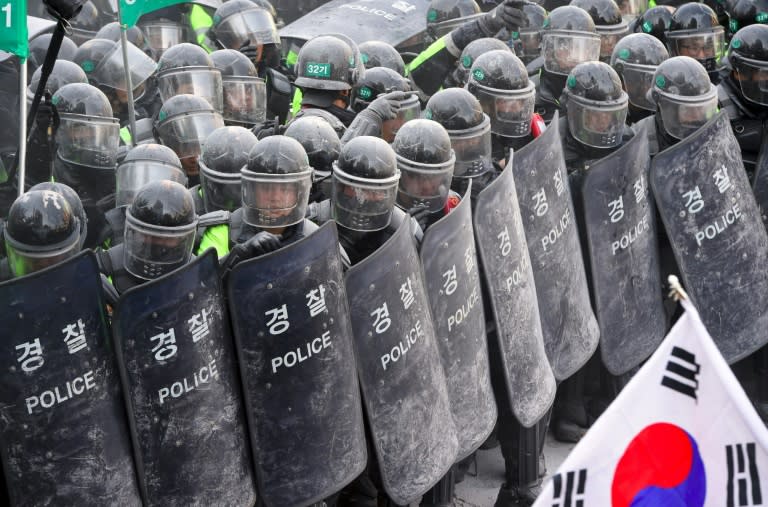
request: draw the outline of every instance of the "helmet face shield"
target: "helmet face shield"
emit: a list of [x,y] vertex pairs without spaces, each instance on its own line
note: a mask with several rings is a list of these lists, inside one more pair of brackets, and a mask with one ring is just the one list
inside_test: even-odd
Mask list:
[[455,153],[452,153],[449,160],[441,164],[432,164],[416,163],[397,154],[397,162],[401,177],[399,181],[397,200],[404,209],[424,208],[433,213],[442,210],[448,198],[456,160]]
[[199,162],[200,168],[200,177],[206,213],[218,210],[226,210],[232,212],[240,207],[242,198],[241,187],[241,176],[240,172],[232,173],[227,173],[215,171],[209,168],[201,161]]
[[490,118],[491,132],[504,137],[523,137],[530,133],[532,115],[534,111],[535,97],[535,87],[530,80],[527,87],[517,90],[506,90],[487,88],[478,83],[474,84],[474,93],[481,105],[484,113]]
[[610,26],[599,26],[595,28],[601,39],[600,60],[605,62],[609,62],[616,44],[624,37],[629,34],[629,28],[626,22],[624,22],[619,24]]
[[381,179],[365,178],[354,176],[347,173],[334,164],[332,175],[331,192],[333,215],[338,224],[346,228],[357,231],[374,231],[386,228],[389,224],[397,193],[397,184],[401,174],[397,172],[393,176]]
[[116,163],[119,140],[119,124],[117,119],[113,118],[81,116],[83,115],[62,114],[55,136],[59,154],[63,160],[77,164],[99,167],[114,167]]
[[217,112],[221,113],[223,109],[222,77],[220,71],[207,68],[199,67],[195,68],[180,68],[158,75],[158,86],[161,98],[165,101],[174,96],[184,94],[196,95],[206,99]]
[[[93,79],[102,85],[122,91],[127,91],[127,86],[125,78],[125,67],[120,43],[116,43],[111,52],[105,56],[93,73]],[[131,84],[134,90],[144,90],[141,86],[155,71],[157,66],[156,62],[137,47],[129,42],[127,47],[128,59],[128,69],[130,70]],[[136,99],[141,94],[135,94]]]
[[619,0],[617,3],[621,11],[623,19],[628,21],[635,19],[648,9],[648,0]]
[[145,160],[135,160],[120,164],[116,172],[116,207],[130,205],[133,201],[137,191],[146,184],[153,181],[169,180],[179,183],[185,187],[187,184],[187,177],[182,170],[174,166],[157,161]]
[[20,277],[35,272],[64,261],[74,256],[79,252],[81,247],[80,226],[78,225],[66,240],[58,244],[45,247],[35,247],[23,245],[12,238],[5,228],[5,245],[9,267],[13,277]]
[[531,31],[521,30],[518,35],[518,39],[515,40],[514,49],[516,54],[522,59],[533,59],[537,57],[541,54],[541,32],[537,30],[535,31]]
[[236,77],[223,80],[223,97],[224,101],[223,116],[226,121],[241,124],[251,125],[264,122],[266,118],[266,85],[262,79],[250,77]]
[[600,58],[601,38],[596,33],[586,32],[575,32],[554,31],[544,33],[542,40],[542,53],[544,57],[544,66],[547,71],[557,74],[567,75],[579,62],[596,61]]
[[382,133],[381,137],[388,143],[392,143],[396,134],[402,125],[408,121],[414,119],[419,118],[421,113],[421,106],[417,96],[413,95],[407,99],[400,102],[400,106],[396,118],[383,121],[382,126]]
[[618,146],[621,142],[626,120],[628,100],[627,94],[622,91],[622,97],[610,103],[587,100],[580,97],[569,96],[567,107],[567,118],[570,131],[574,138],[586,145],[599,148],[610,148]]
[[478,176],[484,173],[492,166],[491,159],[491,130],[489,116],[484,114],[484,119],[481,124],[473,128],[461,131],[448,130],[451,142],[455,155],[455,166],[453,176],[457,178],[470,178]]
[[450,19],[436,23],[428,23],[427,28],[427,33],[435,40],[439,39],[465,23],[476,19],[480,17],[484,16],[484,12],[472,15]]
[[126,218],[124,238],[124,260],[126,270],[134,276],[147,280],[155,279],[184,265],[191,259],[195,239],[197,224],[197,220],[187,225],[172,227],[166,227],[150,225],[134,218],[128,208],[126,212]]
[[312,181],[312,169],[306,166],[306,170],[297,173],[285,174],[270,174],[253,172],[246,169],[242,169],[242,203],[244,211],[244,220],[247,224],[257,227],[281,227],[293,225],[302,221],[305,217]]
[[647,94],[653,84],[653,77],[657,66],[631,64],[622,62],[621,76],[629,99],[629,103],[638,108],[650,111],[655,111],[656,107],[654,103],[648,99]]
[[182,114],[168,119],[158,125],[157,130],[163,144],[173,149],[177,156],[181,159],[200,155],[202,145],[210,133],[224,125],[223,119],[218,113],[200,112]]
[[768,105],[768,69],[765,62],[755,61],[732,55],[731,59],[737,80],[745,98],[760,105]]
[[185,36],[184,31],[181,25],[175,23],[174,22],[149,22],[140,24],[140,27],[144,33],[148,45],[155,53],[158,60],[166,50],[175,45],[185,42]]
[[275,24],[270,14],[265,10],[258,8],[232,14],[219,22],[215,28],[216,37],[225,48],[238,49],[247,43],[254,46],[269,44],[278,44],[280,41]]
[[726,48],[725,44],[724,31],[722,27],[715,27],[712,32],[702,33],[684,33],[672,31],[667,33],[667,38],[670,49],[670,56],[688,56],[698,61],[703,65],[708,72],[718,71],[721,67],[721,59],[724,54]]
[[710,92],[703,96],[690,97],[671,94],[662,92],[658,89],[653,90],[659,95],[658,104],[664,129],[672,138],[683,139],[705,124],[718,112],[718,100],[716,88],[711,84]]

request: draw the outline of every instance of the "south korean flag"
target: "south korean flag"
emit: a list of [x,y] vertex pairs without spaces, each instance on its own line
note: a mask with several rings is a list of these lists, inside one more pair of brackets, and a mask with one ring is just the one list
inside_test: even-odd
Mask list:
[[694,306],[683,300],[685,313],[653,355],[579,443],[545,487],[534,507],[587,507],[591,506],[634,507],[651,506],[726,507],[768,505],[768,432],[702,323]]

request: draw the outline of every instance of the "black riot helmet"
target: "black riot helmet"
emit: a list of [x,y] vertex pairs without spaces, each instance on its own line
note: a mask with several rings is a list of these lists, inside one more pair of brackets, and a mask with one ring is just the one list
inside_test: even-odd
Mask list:
[[[45,90],[52,95],[55,94],[58,89],[67,84],[74,83],[88,83],[88,79],[84,71],[76,64],[70,61],[57,59],[45,85]],[[27,98],[30,104],[33,99],[42,75],[42,66],[33,72],[34,73],[27,88]]]
[[85,42],[94,38],[95,34],[103,25],[105,20],[98,8],[92,0],[89,0],[83,3],[80,11],[74,18],[70,20],[71,29],[71,35],[73,40],[77,45],[81,45]]
[[639,17],[634,22],[634,33],[645,33],[653,36],[666,45],[666,32],[668,31],[675,8],[668,5],[662,5],[649,8]]
[[[52,34],[42,34],[29,41],[29,55],[27,59],[28,72],[30,76],[34,75],[35,71],[42,66],[49,46],[51,42]],[[62,60],[73,61],[78,48],[76,44],[70,38],[65,36],[62,40],[61,46],[57,57],[57,61]]]
[[652,86],[653,76],[658,65],[669,57],[666,47],[657,39],[649,34],[641,33],[635,33],[627,36],[617,43],[611,58],[611,65],[621,78],[628,95],[630,104],[638,108],[651,111],[655,111],[655,104],[648,100],[647,93]]
[[223,116],[226,122],[234,125],[249,126],[264,122],[266,118],[266,86],[264,80],[258,77],[257,70],[248,57],[238,51],[231,49],[222,49],[209,54],[216,69],[220,70],[222,77],[223,101],[224,101]]
[[576,6],[562,6],[551,11],[544,22],[542,30],[542,54],[544,58],[544,69],[553,74],[566,75],[579,63],[598,60],[600,55],[601,40],[597,32],[593,21],[587,12]]
[[505,137],[526,137],[530,132],[535,103],[535,87],[529,78],[524,63],[513,54],[507,51],[492,51],[479,57],[471,69],[467,90],[477,98],[484,112],[490,119],[490,127],[493,134]]
[[18,197],[10,207],[4,232],[5,247],[11,274],[15,277],[20,277],[34,272],[63,261],[75,255],[80,249],[81,242],[79,221],[64,196],[58,192],[47,190],[32,190]]
[[[376,67],[366,70],[364,77],[357,82],[352,91],[352,109],[359,112],[367,108],[374,99],[381,94],[393,91],[411,91],[410,81],[390,69],[382,67]],[[382,124],[381,136],[386,142],[391,142],[398,129],[406,122],[419,117],[421,113],[421,105],[415,93],[400,101],[400,105],[395,118],[384,120]]]
[[627,22],[623,19],[621,10],[614,0],[572,0],[570,5],[580,7],[589,13],[595,24],[595,28],[601,39],[600,60],[606,62],[610,59],[613,49],[618,41],[630,32]]
[[152,280],[186,264],[192,256],[198,220],[195,211],[194,201],[191,195],[183,185],[172,181],[163,180],[150,182],[138,190],[133,201],[126,211],[126,220],[124,236],[124,259],[125,269],[132,275],[145,280]]
[[51,101],[59,117],[59,121],[55,136],[59,156],[64,160],[73,164],[104,168],[115,168],[119,141],[119,123],[112,115],[112,109],[109,100],[104,93],[95,87],[84,83],[73,83],[62,86],[53,96]]
[[722,68],[721,61],[725,48],[724,28],[720,25],[714,11],[705,4],[697,3],[686,3],[678,8],[673,15],[666,36],[671,56],[688,56],[693,58],[703,65],[708,72],[715,72]]
[[260,140],[249,153],[248,163],[242,171],[242,191],[243,219],[248,225],[264,228],[284,227],[300,223],[305,217],[312,181],[312,169],[309,164],[307,155],[301,144],[293,138],[281,135],[275,135]]
[[753,24],[739,30],[732,38],[727,56],[724,63],[730,71],[733,82],[738,84],[743,97],[751,102],[768,107],[768,25]]
[[470,70],[476,59],[481,55],[490,51],[499,50],[503,50],[511,53],[513,50],[504,42],[495,38],[479,38],[469,43],[462,52],[453,73],[453,77],[456,86],[461,87],[465,86],[469,78]]
[[249,130],[242,127],[232,126],[227,126],[216,129],[208,136],[203,145],[199,162],[201,177],[201,185],[206,212],[221,210],[234,211],[241,206],[241,170],[247,165],[249,154],[258,141],[255,135]]
[[[116,41],[121,41],[121,28],[119,22],[115,21],[105,25],[96,33],[95,38],[106,39]],[[146,40],[143,33],[140,28],[136,26],[133,26],[127,29],[126,34],[128,41],[137,47],[144,50],[148,48]]]
[[62,195],[69,205],[74,216],[78,219],[80,227],[80,249],[87,238],[87,227],[88,219],[84,207],[80,198],[76,191],[72,187],[60,182],[41,182],[31,187],[29,191],[42,190],[52,191]]
[[530,62],[541,54],[541,30],[547,15],[546,10],[541,6],[530,1],[523,6],[523,10],[526,20],[525,26],[519,27],[519,31],[509,33],[509,39],[516,54],[526,63]]
[[126,206],[132,203],[138,190],[148,183],[154,181],[170,180],[181,184],[186,187],[187,179],[178,156],[169,148],[160,144],[148,143],[135,146],[128,151],[125,157],[118,167],[116,173],[116,207]]
[[360,71],[361,62],[358,57],[359,50],[341,38],[334,35],[321,35],[311,39],[304,44],[299,51],[295,68],[297,77],[295,81],[296,86],[303,89],[330,90],[350,90],[357,80],[363,77],[364,73]]
[[433,213],[440,212],[444,207],[448,198],[454,169],[455,156],[448,133],[443,126],[433,120],[417,119],[405,124],[396,135],[392,146],[395,152],[400,176],[397,198],[397,203],[405,209],[423,208]]
[[196,174],[196,170],[192,166],[201,152],[202,144],[211,132],[224,125],[223,119],[204,98],[192,95],[177,95],[164,102],[159,112],[155,127],[159,140],[174,151],[181,160],[188,174]]
[[333,167],[332,186],[332,209],[334,218],[339,226],[356,231],[374,231],[386,228],[389,224],[395,202],[398,180],[400,176],[394,151],[384,140],[370,136],[359,136],[346,143]]
[[729,0],[727,9],[729,18],[728,27],[728,32],[731,37],[739,30],[747,26],[755,24],[764,24],[768,23],[768,0]]
[[568,76],[561,100],[566,108],[569,131],[576,140],[585,145],[598,148],[615,148],[621,143],[628,110],[628,97],[622,86],[619,76],[611,66],[602,62],[585,62],[575,67]]
[[[98,87],[108,95],[113,103],[113,109],[118,109],[115,104],[121,104],[127,108],[127,85],[125,77],[125,67],[121,42],[107,39],[92,39],[83,43],[77,50],[74,61],[83,68],[88,77],[90,83]],[[147,79],[154,74],[156,67],[156,62],[136,46],[128,42],[127,46],[128,62],[134,98],[135,101],[143,96]]]
[[229,0],[216,9],[213,19],[213,25],[212,29],[218,41],[224,48],[233,49],[238,49],[247,44],[255,46],[263,46],[269,44],[279,44],[280,40],[273,14],[256,3],[250,0]]
[[448,132],[456,158],[454,172],[454,178],[470,178],[479,176],[491,168],[491,140],[490,119],[484,112],[477,98],[465,89],[457,88],[449,88],[440,91],[433,95],[427,103],[425,108],[424,117],[440,123]]
[[382,41],[368,41],[359,44],[359,48],[362,62],[367,69],[378,67],[385,67],[391,69],[401,75],[405,76],[405,65],[402,57],[392,45]]
[[189,38],[186,32],[187,27],[183,26],[180,19],[170,19],[163,16],[161,11],[168,11],[165,9],[143,16],[139,20],[137,26],[141,29],[145,36],[146,43],[156,58],[161,58],[165,51],[174,46],[182,43]]
[[435,41],[468,21],[483,15],[481,10],[475,0],[431,0],[427,12],[427,32]]
[[304,148],[307,154],[310,166],[318,173],[329,173],[332,169],[332,164],[338,157],[341,150],[341,143],[338,135],[328,122],[317,116],[303,116],[292,121],[286,129],[284,135],[297,140]]
[[215,68],[211,59],[207,52],[199,46],[189,43],[183,43],[172,47],[165,51],[159,61],[157,74],[158,86],[161,98],[164,102],[177,95],[186,94],[194,95],[205,98],[214,108],[217,112],[221,113],[223,109],[222,77],[220,71]]
[[706,69],[697,61],[689,57],[681,56],[670,58],[660,64],[654,75],[652,88],[648,92],[650,98],[656,105],[656,118],[666,133],[675,139],[683,139],[702,126],[717,113],[718,105],[717,89],[710,81]]

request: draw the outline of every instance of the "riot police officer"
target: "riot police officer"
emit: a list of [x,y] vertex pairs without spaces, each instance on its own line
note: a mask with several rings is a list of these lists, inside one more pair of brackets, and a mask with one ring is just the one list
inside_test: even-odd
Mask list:
[[266,118],[266,86],[263,79],[259,78],[255,66],[246,56],[239,52],[231,49],[222,49],[209,54],[216,69],[221,72],[222,78],[223,101],[224,105],[222,114],[226,124],[235,125],[251,128],[264,122]]
[[505,50],[511,52],[515,52],[504,41],[494,38],[480,38],[469,43],[462,52],[455,69],[447,79],[444,87],[464,87],[469,79],[469,72],[475,60],[481,55],[487,52],[497,50]]
[[125,212],[126,217],[123,243],[98,253],[99,262],[101,271],[110,278],[114,288],[121,294],[132,287],[160,277],[185,264],[191,260],[197,225],[197,219],[192,198],[186,188],[178,183],[166,180],[150,182],[136,192],[134,200]]
[[362,61],[367,70],[376,67],[386,67],[396,72],[402,76],[405,76],[405,64],[401,55],[392,45],[382,41],[367,41],[359,44],[359,48]]
[[610,64],[619,75],[629,98],[628,123],[632,124],[652,114],[655,109],[654,103],[647,98],[647,93],[651,86],[652,77],[658,65],[669,57],[666,47],[659,40],[652,36],[644,33],[631,34],[619,41],[614,49]]
[[280,40],[274,18],[270,12],[251,0],[231,0],[222,4],[216,11],[214,15],[214,24],[212,29],[217,41],[222,48],[240,50],[246,53],[258,70],[260,76],[264,76],[267,68],[275,68],[279,66],[280,52]]
[[427,10],[427,17],[426,21],[427,33],[431,43],[446,35],[466,22],[477,18],[481,16],[482,12],[479,6],[475,0],[431,0]]
[[286,129],[284,135],[297,140],[303,147],[307,154],[310,166],[314,169],[312,189],[310,196],[310,208],[315,204],[325,202],[331,197],[331,180],[332,166],[339,156],[341,149],[341,142],[337,133],[327,121],[317,116],[306,116],[293,120]]
[[527,65],[541,56],[541,32],[544,21],[547,16],[546,10],[540,5],[532,3],[526,3],[523,7],[526,22],[524,26],[519,27],[519,31],[511,31],[507,40],[513,49],[516,55]]
[[745,27],[754,24],[764,24],[768,22],[768,3],[764,0],[730,0],[727,5],[728,27],[728,39],[732,38],[736,32]]
[[73,213],[78,220],[80,225],[80,246],[82,247],[87,236],[87,225],[88,221],[86,213],[79,196],[71,187],[59,182],[46,181],[37,184],[31,187],[29,191],[37,190],[52,191],[62,195],[68,203]]
[[157,65],[157,79],[160,96],[164,103],[174,96],[184,94],[195,95],[206,99],[219,114],[223,111],[222,74],[214,65],[208,53],[200,47],[189,43],[183,43],[172,47],[164,52]]
[[20,277],[59,263],[77,254],[81,247],[81,228],[79,220],[62,194],[49,190],[35,190],[26,193],[16,199],[10,208],[4,231],[4,240],[8,271],[2,274],[3,279]]
[[622,13],[617,4],[612,0],[572,0],[570,5],[580,7],[589,13],[595,24],[595,28],[601,39],[600,60],[607,63],[610,59],[612,53],[615,46],[618,41],[629,33],[629,28],[627,22],[623,20]]
[[410,120],[419,117],[421,112],[421,107],[418,97],[415,93],[405,93],[411,90],[409,81],[390,69],[381,67],[377,67],[367,70],[365,76],[356,83],[352,90],[352,107],[358,114],[342,136],[342,144],[352,138],[361,135],[381,136],[386,142],[392,142],[395,134],[401,125]]
[[724,29],[720,24],[714,11],[705,4],[697,3],[688,3],[679,7],[673,15],[666,35],[670,56],[688,56],[693,58],[703,65],[715,85],[719,82],[719,73],[723,67],[721,61],[725,48],[725,36]]
[[193,186],[199,183],[199,177],[198,158],[201,152],[202,145],[209,134],[218,128],[224,126],[224,122],[221,116],[206,99],[192,95],[185,94],[173,96],[164,102],[155,124],[156,135],[161,143],[171,148],[180,159],[189,180],[189,184]]
[[635,33],[645,33],[653,36],[666,45],[667,44],[666,33],[669,28],[675,8],[668,5],[660,5],[648,9],[640,16],[634,20],[631,27]]
[[[27,59],[28,71],[28,77],[31,79],[37,69],[42,66],[51,42],[52,34],[43,34],[29,41],[29,55]],[[57,60],[62,60],[73,61],[78,48],[71,38],[64,36],[57,56]]]
[[542,29],[542,52],[544,64],[540,74],[533,79],[536,86],[536,112],[542,116],[546,122],[551,121],[555,111],[561,107],[559,101],[568,73],[579,63],[598,60],[600,55],[601,39],[597,33],[593,20],[586,11],[574,6],[562,6],[551,11]]

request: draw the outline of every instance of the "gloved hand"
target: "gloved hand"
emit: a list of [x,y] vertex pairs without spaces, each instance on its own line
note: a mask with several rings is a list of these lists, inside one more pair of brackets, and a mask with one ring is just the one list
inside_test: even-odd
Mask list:
[[59,122],[59,118],[56,110],[51,101],[51,94],[46,91],[44,96],[41,100],[38,107],[35,123],[36,127],[43,135],[54,134]]
[[506,28],[510,31],[519,31],[519,27],[526,26],[527,23],[523,8],[528,0],[504,0],[504,2],[491,11],[487,13],[479,20],[481,28],[489,37],[495,36],[501,29]]
[[258,65],[262,57],[263,46],[252,45],[250,40],[246,40],[243,44],[238,50],[241,53],[248,57],[254,65]]
[[229,273],[237,264],[246,260],[257,257],[276,250],[280,248],[280,236],[265,231],[261,231],[244,243],[237,244],[232,248],[227,256],[222,260],[221,271],[222,276]]
[[365,111],[369,111],[379,117],[382,121],[395,119],[396,118],[400,108],[400,102],[409,97],[413,92],[392,91],[382,95],[373,100],[368,106]]

